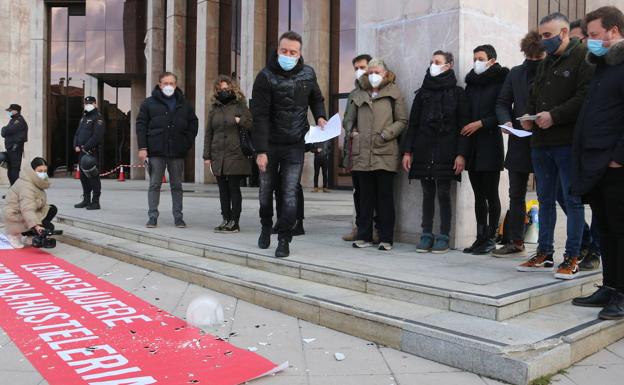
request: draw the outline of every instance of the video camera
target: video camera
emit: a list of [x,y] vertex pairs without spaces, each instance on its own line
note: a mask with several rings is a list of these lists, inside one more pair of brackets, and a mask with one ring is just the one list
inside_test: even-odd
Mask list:
[[56,239],[49,237],[55,235],[63,235],[63,230],[57,230],[46,228],[43,232],[32,237],[32,246],[36,248],[52,248],[56,247]]

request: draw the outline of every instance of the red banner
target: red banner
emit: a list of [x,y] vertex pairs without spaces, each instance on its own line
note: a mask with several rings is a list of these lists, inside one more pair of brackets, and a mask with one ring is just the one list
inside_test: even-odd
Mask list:
[[239,348],[189,325],[184,321],[93,275],[59,258],[37,249],[27,248],[18,250],[0,250],[0,325],[50,385],[99,385],[190,384],[235,385],[267,374],[278,369],[275,364],[252,352]]

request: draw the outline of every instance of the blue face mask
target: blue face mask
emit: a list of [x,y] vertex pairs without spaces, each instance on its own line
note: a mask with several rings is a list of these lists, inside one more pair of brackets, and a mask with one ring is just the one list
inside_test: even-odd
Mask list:
[[11,111],[7,111],[8,118],[12,118],[13,115]]
[[603,56],[608,52],[608,48],[604,47],[603,46],[603,41],[598,39],[588,39],[587,42],[587,47],[590,52],[596,56]]
[[542,43],[547,54],[551,55],[555,53],[559,48],[561,45],[562,41],[561,36],[557,35],[553,37],[548,39],[542,39]]
[[299,60],[299,58],[292,57],[280,54],[278,57],[278,62],[282,69],[286,71],[289,71],[293,69],[297,64]]

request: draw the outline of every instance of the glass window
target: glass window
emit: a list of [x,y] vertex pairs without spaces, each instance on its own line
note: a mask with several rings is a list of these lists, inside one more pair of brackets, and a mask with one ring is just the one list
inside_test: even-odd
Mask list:
[[106,30],[123,30],[124,12],[124,0],[106,0]]
[[340,31],[339,45],[340,45],[339,56],[339,71],[338,75],[339,79],[339,93],[348,93],[354,88],[354,72],[352,63],[352,59],[357,56],[356,49],[356,32],[354,28],[349,30]]
[[69,41],[80,42],[85,42],[85,26],[86,16],[69,16]]
[[50,75],[52,84],[59,84],[60,78],[65,79],[67,71],[67,42],[54,42],[54,41],[50,43]]
[[88,30],[106,30],[106,0],[88,0],[86,3],[86,23]]
[[303,20],[303,0],[279,0],[278,36],[290,30],[303,34],[304,23]]
[[123,31],[110,31],[106,30],[106,60],[105,72],[110,73],[123,73],[125,68],[125,56],[123,35]]
[[86,45],[86,73],[105,73],[105,31],[86,31],[87,44]]
[[51,10],[51,19],[50,21],[52,26],[51,31],[51,42],[60,41],[65,42],[67,39],[67,22],[68,12],[67,8],[63,8],[53,7]]

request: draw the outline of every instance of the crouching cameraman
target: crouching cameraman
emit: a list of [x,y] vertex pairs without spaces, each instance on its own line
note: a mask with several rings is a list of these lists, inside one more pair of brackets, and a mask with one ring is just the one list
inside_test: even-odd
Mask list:
[[40,247],[52,247],[53,239],[47,239],[46,236],[54,234],[54,226],[51,222],[57,213],[57,208],[53,205],[48,205],[45,191],[50,185],[47,172],[47,162],[42,158],[36,156],[29,165],[24,165],[15,184],[10,187],[6,196],[6,205],[4,209],[4,219],[7,237],[12,247],[17,248],[23,248],[22,236],[33,236],[33,246]]

